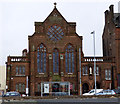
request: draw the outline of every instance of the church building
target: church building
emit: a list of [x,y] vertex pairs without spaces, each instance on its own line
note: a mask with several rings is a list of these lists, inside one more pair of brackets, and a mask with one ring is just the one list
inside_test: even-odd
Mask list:
[[[27,94],[31,96],[41,96],[41,92],[44,96],[45,92],[45,88],[47,87],[49,91],[46,91],[48,95],[52,94],[55,92],[69,92],[71,96],[72,95],[80,95],[80,88],[82,94],[89,91],[90,90],[95,88],[94,67],[94,57],[85,57],[83,51],[82,45],[82,41],[83,37],[76,33],[76,22],[68,22],[62,15],[58,10],[56,6],[56,3],[54,3],[54,8],[53,10],[46,19],[42,22],[36,22],[34,23],[35,27],[35,31],[32,35],[28,36],[29,48],[22,51],[22,56],[9,56],[8,55],[6,64],[7,70],[6,77],[7,91],[17,91],[21,93],[22,94]],[[106,89],[111,89],[116,88],[118,87],[117,76],[117,70],[115,56],[111,56],[107,55],[108,47],[104,45],[103,48],[104,53],[103,57],[95,57],[96,65],[96,86],[97,88]],[[106,40],[106,36],[104,32],[103,39],[103,44],[105,44]],[[80,78],[80,74],[81,72],[81,76]],[[44,86],[47,85],[46,87]]]

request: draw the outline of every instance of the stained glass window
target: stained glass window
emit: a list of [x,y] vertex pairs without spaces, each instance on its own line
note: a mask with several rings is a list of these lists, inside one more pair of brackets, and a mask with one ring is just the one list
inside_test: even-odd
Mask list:
[[37,69],[38,73],[45,73],[46,71],[46,47],[42,44],[41,43],[37,50]]
[[56,41],[61,40],[64,35],[64,34],[61,27],[56,25],[52,25],[54,26],[51,26],[48,30],[47,34],[50,39],[56,42]]
[[59,71],[59,53],[57,49],[54,49],[53,54],[53,71],[54,73],[58,73]]
[[66,72],[69,73],[74,73],[74,66],[75,68],[74,64],[74,60],[75,62],[74,57],[74,50],[72,46],[72,45],[69,44],[66,49],[65,52],[65,64]]
[[[65,52],[65,61],[66,65],[65,66],[66,72],[68,72],[68,59],[67,52]],[[66,51],[67,51],[67,50],[66,49]]]

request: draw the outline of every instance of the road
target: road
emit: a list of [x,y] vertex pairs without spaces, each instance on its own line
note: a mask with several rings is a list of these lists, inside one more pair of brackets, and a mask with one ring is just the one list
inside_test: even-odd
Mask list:
[[22,100],[17,100],[5,101],[1,103],[4,104],[120,104],[120,98],[80,98],[82,99],[78,98],[71,98],[67,99],[69,98],[65,99],[60,99],[54,98],[56,99],[36,99]]

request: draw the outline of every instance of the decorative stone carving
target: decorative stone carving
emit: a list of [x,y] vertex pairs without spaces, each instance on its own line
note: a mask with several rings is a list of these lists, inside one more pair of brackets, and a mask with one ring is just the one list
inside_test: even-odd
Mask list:
[[63,59],[63,55],[60,55],[60,59]]
[[90,66],[89,71],[91,75],[92,73],[92,68]]
[[52,59],[52,54],[49,54],[49,59]]

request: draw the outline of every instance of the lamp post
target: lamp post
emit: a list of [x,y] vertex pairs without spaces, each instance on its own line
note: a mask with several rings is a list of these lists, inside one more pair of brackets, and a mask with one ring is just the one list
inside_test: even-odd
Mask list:
[[29,93],[28,82],[28,76],[26,76],[26,93],[27,97]]
[[79,48],[79,63],[80,71],[79,69],[80,73],[79,71],[80,75],[80,95],[82,95],[81,84],[81,48]]
[[92,35],[93,33],[93,39],[94,51],[94,73],[95,85],[95,95],[96,93],[96,67],[95,54],[95,31],[91,32]]

